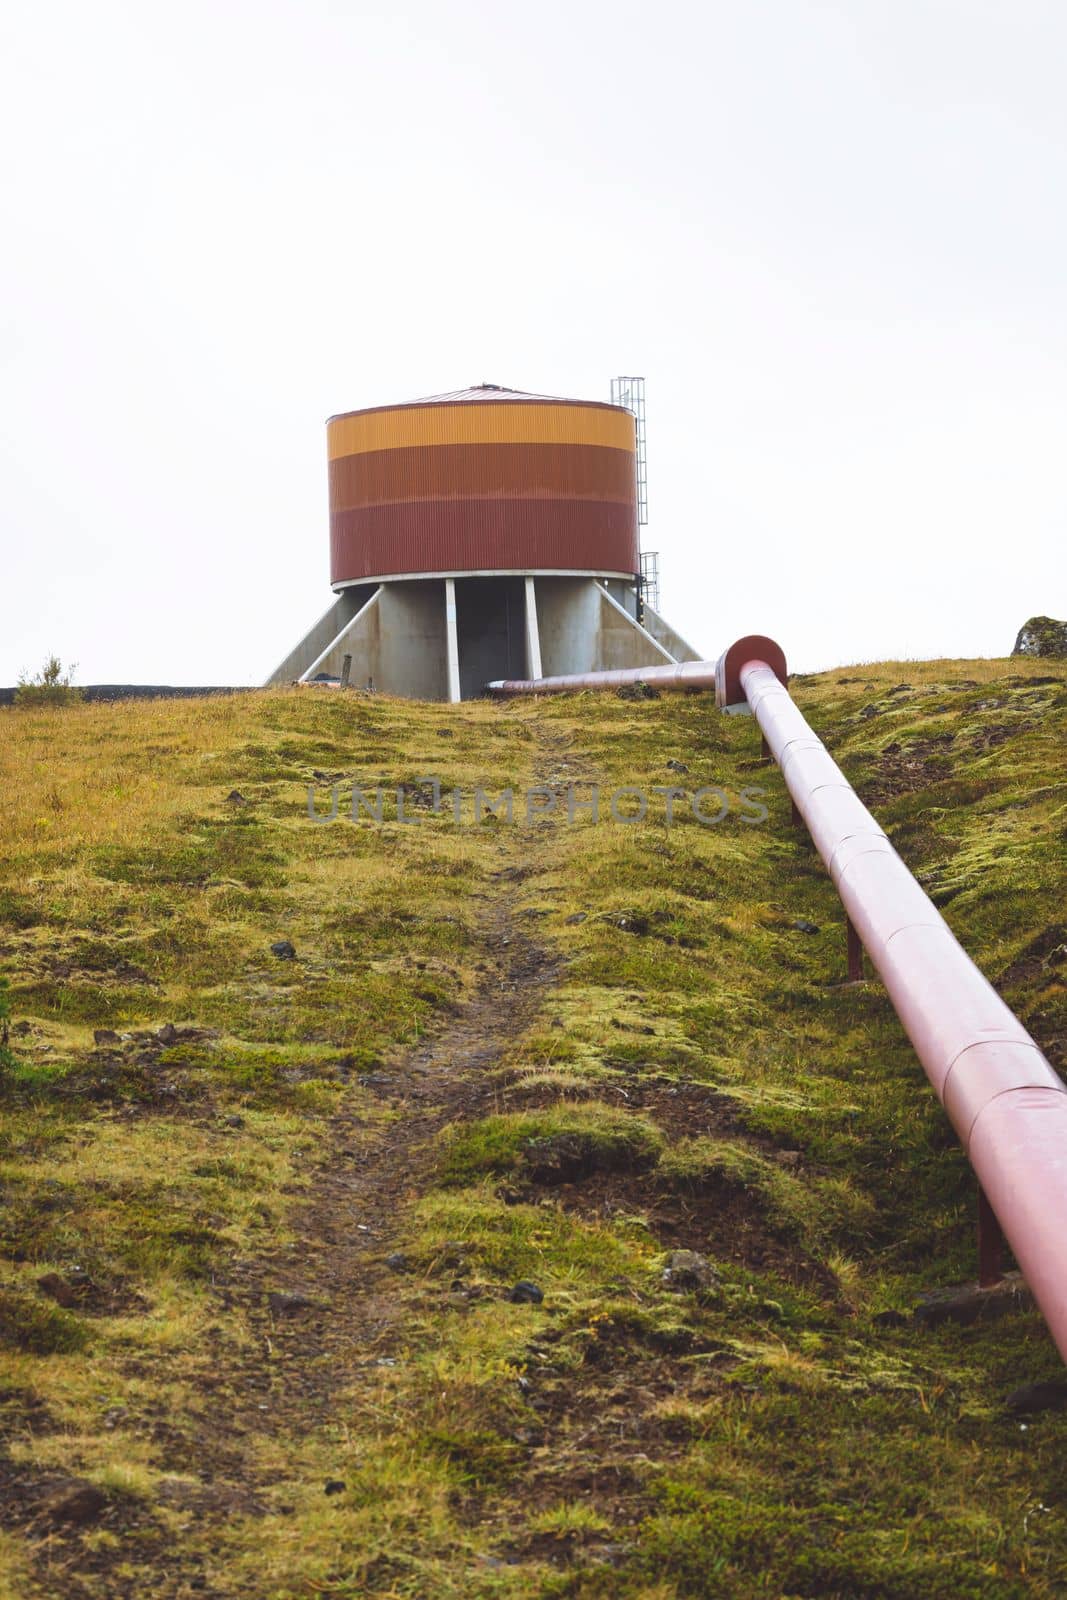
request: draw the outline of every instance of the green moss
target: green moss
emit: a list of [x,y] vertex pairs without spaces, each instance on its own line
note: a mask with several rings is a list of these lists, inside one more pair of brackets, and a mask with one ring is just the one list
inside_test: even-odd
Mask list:
[[458,1432],[440,1429],[427,1432],[425,1442],[430,1451],[441,1455],[456,1472],[461,1484],[470,1485],[482,1490],[500,1488],[513,1478],[520,1467],[523,1454],[518,1444],[487,1430]]
[[143,1022],[152,1016],[158,1003],[151,990],[63,979],[19,984],[14,993],[19,1011],[68,1023],[82,1023],[112,1027]]
[[38,1355],[67,1354],[84,1350],[89,1343],[87,1329],[79,1318],[54,1303],[10,1290],[0,1289],[0,1344]]
[[40,911],[33,896],[4,886],[0,891],[0,926],[21,930],[35,926],[40,920]]
[[260,819],[246,813],[218,820],[194,815],[176,819],[174,837],[161,836],[148,846],[110,845],[98,849],[93,857],[96,870],[102,877],[118,883],[133,884],[158,883],[202,887],[211,879],[236,879],[240,884],[252,888],[281,884],[284,855],[269,842],[269,830]]
[[807,1174],[802,1179],[751,1147],[735,1141],[703,1137],[678,1141],[660,1162],[658,1176],[661,1180],[695,1192],[726,1188],[752,1194],[768,1219],[811,1245],[846,1241],[856,1249],[868,1235],[874,1218],[870,1199],[844,1175]]
[[664,1141],[655,1124],[595,1101],[579,1106],[503,1114],[449,1128],[443,1136],[440,1181],[448,1185],[465,1185],[487,1173],[506,1174],[524,1167],[535,1172],[560,1160],[566,1173],[648,1169],[658,1160]]
[[574,1293],[621,1278],[642,1281],[655,1252],[654,1240],[624,1220],[600,1223],[575,1219],[554,1205],[502,1204],[489,1183],[465,1189],[451,1189],[422,1200],[415,1211],[411,1252],[428,1275],[454,1275],[459,1269],[472,1273],[487,1283],[505,1286],[527,1277],[549,1290]]
[[968,1554],[943,1554],[934,1549],[901,1548],[902,1541],[888,1538],[876,1512],[857,1517],[850,1502],[824,1501],[814,1506],[797,1507],[719,1492],[693,1498],[682,1490],[682,1500],[697,1498],[697,1507],[648,1521],[643,1530],[641,1566],[649,1573],[671,1579],[687,1597],[718,1600],[721,1595],[759,1593],[741,1575],[760,1571],[764,1593],[862,1595],[865,1600],[909,1600],[920,1594],[933,1600],[1019,1600],[1032,1592],[1021,1576],[1008,1577]]

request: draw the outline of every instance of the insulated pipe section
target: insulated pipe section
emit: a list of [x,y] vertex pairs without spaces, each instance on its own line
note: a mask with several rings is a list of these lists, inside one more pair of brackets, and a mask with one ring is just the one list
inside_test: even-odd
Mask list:
[[928,1077],[954,1127],[1062,1355],[1067,1361],[1067,1090],[1028,1033],[969,958],[793,702],[784,685],[780,650],[754,655],[743,640],[720,661],[720,706],[739,690],[747,700],[857,932],[883,982]]
[[717,665],[709,660],[653,667],[620,669],[525,680],[494,680],[485,685],[487,692],[501,697],[543,693],[556,693],[593,689],[608,689],[643,683],[662,691],[694,691],[715,689]]

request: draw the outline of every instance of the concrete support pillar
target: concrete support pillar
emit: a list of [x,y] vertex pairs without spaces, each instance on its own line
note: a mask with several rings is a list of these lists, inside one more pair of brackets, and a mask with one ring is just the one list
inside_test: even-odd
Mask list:
[[540,679],[543,675],[538,621],[536,605],[535,582],[533,576],[527,575],[525,579],[526,668],[527,677],[531,679]]
[[457,703],[461,700],[458,646],[458,633],[455,582],[454,578],[445,578],[445,604],[447,647],[448,700],[452,703]]

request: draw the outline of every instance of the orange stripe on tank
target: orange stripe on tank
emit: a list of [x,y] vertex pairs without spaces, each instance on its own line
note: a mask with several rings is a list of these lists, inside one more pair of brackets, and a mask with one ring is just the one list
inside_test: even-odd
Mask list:
[[350,414],[330,421],[327,426],[328,459],[377,451],[446,445],[538,444],[543,445],[591,445],[636,452],[635,418],[625,410],[603,406],[497,403],[412,406]]

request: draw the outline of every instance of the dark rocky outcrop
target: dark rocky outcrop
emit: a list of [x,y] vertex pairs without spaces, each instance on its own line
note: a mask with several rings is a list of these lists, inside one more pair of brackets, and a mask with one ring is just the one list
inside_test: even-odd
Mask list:
[[1067,658],[1067,623],[1044,616],[1036,616],[1029,619],[1019,631],[1012,654],[1019,656]]

